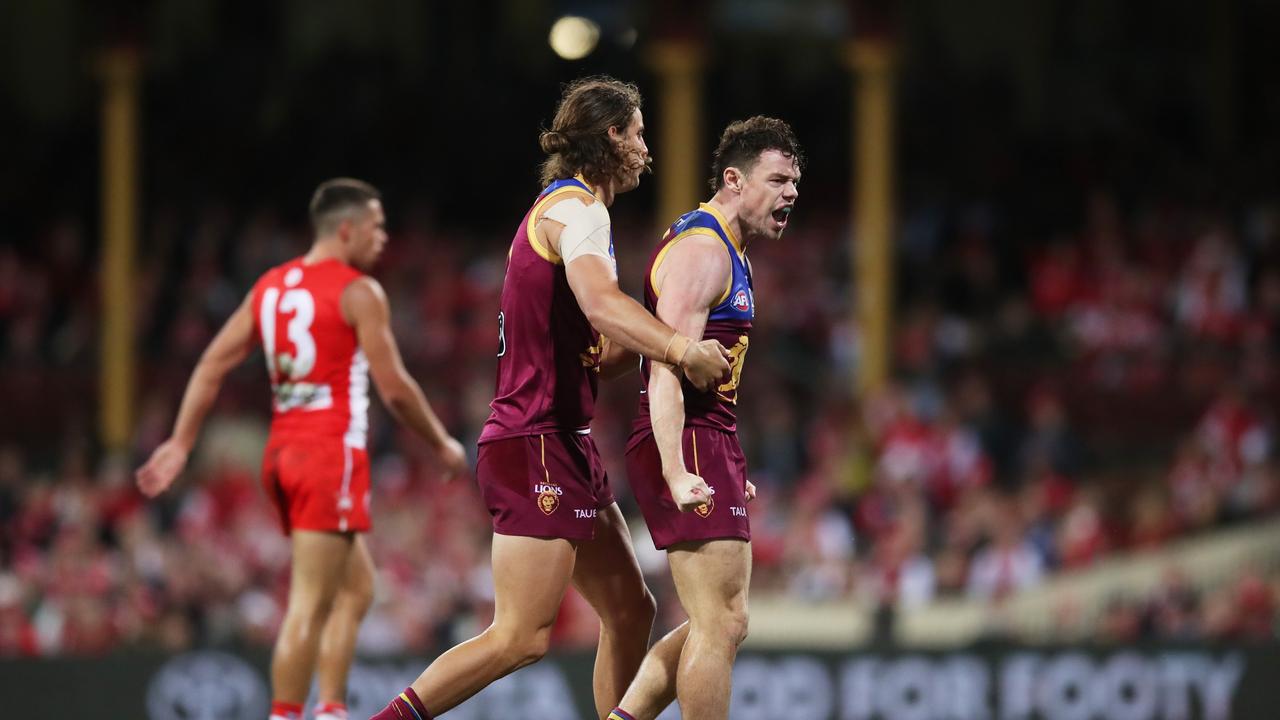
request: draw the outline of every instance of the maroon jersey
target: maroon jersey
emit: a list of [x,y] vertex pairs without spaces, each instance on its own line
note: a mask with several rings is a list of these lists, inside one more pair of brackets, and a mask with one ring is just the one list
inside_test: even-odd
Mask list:
[[[713,392],[701,392],[683,378],[685,414],[685,427],[705,427],[732,433],[736,431],[736,406],[741,373],[747,350],[754,311],[754,301],[749,263],[736,238],[720,213],[704,202],[698,209],[681,216],[666,233],[651,258],[645,282],[645,301],[647,309],[656,313],[658,294],[654,288],[655,273],[671,247],[690,235],[707,235],[720,238],[731,258],[731,276],[721,299],[711,311],[703,333],[703,339],[716,339],[730,351],[731,376]],[[651,433],[649,402],[647,391],[650,367],[646,358],[641,365],[644,387],[634,428],[634,435]]]
[[544,190],[524,218],[513,239],[500,302],[497,388],[490,415],[481,432],[479,443],[517,436],[588,429],[594,413],[600,358],[600,335],[590,324],[569,287],[562,259],[551,249],[542,245],[533,228],[543,208],[568,193],[592,190],[579,179],[558,180]]

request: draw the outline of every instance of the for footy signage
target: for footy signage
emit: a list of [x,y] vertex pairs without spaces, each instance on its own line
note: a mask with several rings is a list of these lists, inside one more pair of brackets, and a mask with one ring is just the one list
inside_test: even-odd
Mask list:
[[[1264,720],[1280,717],[1280,644],[1234,648],[1042,649],[996,646],[947,653],[811,652],[743,652],[736,662],[730,719],[735,720]],[[96,659],[0,660],[0,704],[6,718],[113,717],[158,720],[262,720],[269,702],[268,657],[262,650],[247,654],[197,650],[175,656],[129,655]],[[515,716],[543,720],[591,720],[592,653],[559,653],[501,680],[444,717],[450,720],[498,720]],[[358,661],[349,675],[351,717],[368,717],[413,680],[427,663],[427,658],[404,658],[392,661]],[[681,716],[673,706],[659,720],[673,720]]]
[[[1175,652],[1159,653],[1120,652],[1096,656],[1079,652],[1014,652],[1006,654],[973,654],[834,657],[809,655],[743,656],[735,667],[732,713],[734,720],[1167,720],[1264,718],[1237,702],[1248,662],[1244,653]],[[1253,678],[1274,700],[1280,700],[1280,688],[1269,687],[1266,675],[1275,673],[1274,665],[1258,664]],[[661,720],[680,717],[669,712]]]

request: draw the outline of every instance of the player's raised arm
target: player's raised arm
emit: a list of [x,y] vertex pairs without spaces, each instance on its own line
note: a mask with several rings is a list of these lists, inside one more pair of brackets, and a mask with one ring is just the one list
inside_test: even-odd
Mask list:
[[209,410],[212,406],[227,373],[245,359],[253,347],[254,326],[251,293],[244,300],[223,326],[202,355],[188,382],[171,437],[156,448],[148,460],[136,473],[136,483],[145,496],[153,497],[166,490],[184,468],[189,454]]
[[408,426],[428,443],[437,454],[450,477],[467,471],[465,452],[461,444],[448,433],[430,406],[417,382],[407,373],[390,326],[390,307],[383,288],[373,278],[363,277],[352,282],[343,293],[341,301],[344,316],[356,330],[357,340],[369,363],[371,377],[385,405],[397,421]]
[[563,258],[568,283],[581,309],[593,327],[619,345],[656,361],[680,366],[698,389],[706,390],[715,386],[728,371],[727,352],[719,342],[712,340],[700,342],[681,334],[654,318],[635,300],[620,290],[608,248],[610,227],[607,210],[597,200],[568,200],[556,208],[570,207],[554,217],[545,217],[536,230]]
[[[657,318],[689,337],[702,338],[710,309],[717,304],[731,278],[732,268],[723,244],[718,238],[706,235],[691,235],[670,248],[666,261],[659,267],[655,290],[659,293],[656,308]],[[708,500],[710,491],[703,479],[687,470],[682,451],[682,436],[685,420],[684,398],[679,375],[670,364],[654,363],[651,369],[648,390],[653,437],[661,458],[663,476],[677,505],[684,511],[692,510]]]

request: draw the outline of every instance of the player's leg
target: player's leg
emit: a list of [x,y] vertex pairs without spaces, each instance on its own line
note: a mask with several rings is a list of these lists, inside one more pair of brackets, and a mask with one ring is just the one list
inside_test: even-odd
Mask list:
[[602,621],[593,678],[594,697],[600,717],[605,717],[618,703],[644,659],[655,615],[654,599],[645,584],[634,551],[624,517],[615,502],[597,512],[594,539],[580,544],[573,576],[574,585],[597,612]]
[[[669,555],[680,598],[691,618],[662,638],[649,652],[619,706],[618,720],[654,720],[677,696],[677,686],[684,689],[681,705],[682,717],[690,719],[727,717],[732,666],[737,648],[746,633],[746,589],[749,584],[750,562],[750,544],[740,540],[715,540],[673,546]],[[689,640],[694,617],[699,620],[700,636],[691,649]]]
[[654,720],[676,697],[676,683],[681,654],[689,631],[689,623],[686,621],[659,640],[649,651],[616,710],[620,711],[608,720]]
[[[455,707],[494,681],[541,658],[548,650],[551,629],[574,569],[575,547],[569,540],[494,535],[492,560],[495,589],[495,617],[493,623],[480,635],[453,648],[436,659],[409,687],[428,716],[433,717]],[[406,710],[411,700],[403,695],[376,716],[374,720],[409,718],[425,720]]]
[[677,694],[684,720],[724,720],[728,718],[733,663],[739,646],[748,633],[747,596],[751,567],[750,542],[736,539],[728,539],[678,544],[669,549],[669,561],[679,597],[689,616],[689,633],[681,654],[677,674]]
[[296,529],[292,534],[292,557],[291,582],[286,612],[272,658],[271,672],[274,701],[293,705],[304,703],[310,687],[323,629],[346,572],[353,543],[352,534]]
[[324,713],[335,718],[344,718],[347,693],[347,679],[353,656],[358,629],[373,600],[375,568],[363,534],[357,534],[350,552],[342,584],[338,590],[321,636],[317,667],[318,695],[317,720],[331,720]]

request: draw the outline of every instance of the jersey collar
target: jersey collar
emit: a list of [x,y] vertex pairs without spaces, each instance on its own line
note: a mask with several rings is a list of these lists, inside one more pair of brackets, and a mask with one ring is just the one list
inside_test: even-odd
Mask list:
[[573,177],[574,179],[582,183],[592,195],[594,197],[598,200],[599,197],[595,187],[585,179],[584,175],[578,174]]
[[743,255],[743,249],[731,226],[723,215],[714,206],[704,202],[699,204],[699,209],[712,215],[720,225],[736,251],[739,255]]

